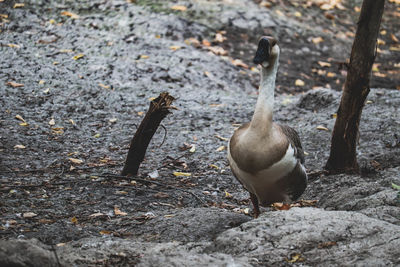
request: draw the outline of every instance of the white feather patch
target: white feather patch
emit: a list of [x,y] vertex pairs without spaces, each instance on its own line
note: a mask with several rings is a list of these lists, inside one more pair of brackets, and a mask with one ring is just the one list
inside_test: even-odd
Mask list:
[[283,158],[279,161],[272,165],[268,168],[260,171],[254,174],[249,173],[242,170],[238,167],[228,151],[228,159],[230,163],[232,170],[236,173],[237,177],[243,184],[247,190],[257,195],[260,201],[263,202],[263,194],[267,190],[271,190],[277,180],[286,175],[290,173],[295,167],[297,163],[297,159],[294,155],[294,148],[289,144],[286,152]]

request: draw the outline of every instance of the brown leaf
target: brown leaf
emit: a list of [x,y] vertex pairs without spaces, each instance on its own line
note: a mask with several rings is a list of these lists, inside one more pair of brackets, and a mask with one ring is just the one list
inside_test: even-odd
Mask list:
[[333,241],[329,241],[327,242],[319,243],[318,246],[319,249],[333,247],[331,246],[336,246],[337,244],[337,242]]
[[25,4],[23,3],[15,3],[13,7],[14,9],[19,8],[21,8],[25,6]]
[[76,14],[68,11],[64,11],[60,13],[61,15],[69,17],[73,19],[79,19],[79,15]]
[[318,61],[318,64],[322,67],[329,67],[332,65],[330,63],[321,61]]
[[155,198],[163,199],[168,198],[171,196],[168,194],[163,192],[159,192],[153,195]]
[[298,78],[295,82],[295,85],[298,86],[304,86],[305,84],[305,82],[303,80],[299,79]]
[[227,38],[225,37],[220,33],[216,33],[214,41],[217,42],[221,43],[225,41]]
[[25,212],[27,213],[23,213],[23,218],[32,218],[38,215],[32,212]]
[[73,163],[78,164],[82,164],[83,162],[84,161],[79,159],[73,158],[68,158],[70,162],[71,161]]
[[223,151],[227,148],[224,146],[219,146],[216,150],[218,152]]
[[302,254],[296,253],[294,254],[292,254],[290,259],[286,258],[288,259],[285,259],[286,261],[290,263],[303,262],[305,259],[300,255]]
[[233,59],[232,58],[231,63],[236,66],[241,67],[248,69],[250,67],[241,60],[239,59]]
[[329,131],[329,129],[321,125],[320,125],[315,128],[319,130]]
[[315,37],[310,40],[315,44],[318,44],[324,41],[325,40],[321,37]]
[[277,210],[289,210],[291,208],[290,204],[289,204],[278,202],[274,203],[273,202],[272,207],[275,208]]
[[393,34],[391,34],[391,39],[395,42],[397,43],[400,42],[398,38]]
[[182,11],[186,11],[187,9],[187,7],[185,6],[179,5],[175,5],[170,8],[173,10]]
[[8,82],[5,84],[13,87],[16,88],[20,87],[24,87],[24,84],[13,82]]
[[116,215],[125,216],[128,214],[126,212],[122,212],[116,205],[114,208],[114,214]]
[[99,233],[102,235],[109,235],[113,232],[106,230],[101,230]]
[[211,46],[211,44],[207,39],[203,39],[202,41],[202,45],[207,46],[207,47]]
[[105,84],[100,83],[98,84],[101,88],[106,89],[110,89],[110,86],[109,85],[105,85]]
[[224,49],[222,47],[216,46],[211,46],[206,48],[211,51],[213,53],[217,55],[219,55],[224,56],[228,54],[228,52]]
[[6,45],[9,47],[12,48],[20,48],[20,45],[10,43]]
[[76,224],[78,223],[78,220],[75,216],[70,219],[71,223]]

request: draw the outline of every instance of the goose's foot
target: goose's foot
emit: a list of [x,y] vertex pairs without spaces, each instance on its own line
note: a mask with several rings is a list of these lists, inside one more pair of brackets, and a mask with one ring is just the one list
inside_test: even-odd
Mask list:
[[258,199],[256,195],[252,193],[250,193],[250,198],[253,205],[254,218],[258,218],[258,217],[260,214],[259,204]]

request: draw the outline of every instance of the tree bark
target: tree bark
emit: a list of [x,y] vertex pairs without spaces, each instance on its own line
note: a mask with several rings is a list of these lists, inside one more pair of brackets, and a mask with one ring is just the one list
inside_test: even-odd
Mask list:
[[170,95],[166,92],[163,92],[155,99],[150,102],[150,107],[137,130],[134,136],[131,141],[130,146],[124,167],[122,171],[121,175],[133,176],[137,175],[138,170],[140,165],[143,160],[148,146],[153,136],[162,120],[170,113],[171,104],[175,98]]
[[330,173],[359,173],[359,168],[356,156],[356,148],[359,131],[359,125],[363,107],[366,99],[370,90],[369,85],[372,67],[376,54],[376,44],[385,2],[384,0],[364,0],[362,6],[354,42],[352,48],[349,67],[344,89],[339,107],[335,124],[332,135],[330,155],[325,167]]

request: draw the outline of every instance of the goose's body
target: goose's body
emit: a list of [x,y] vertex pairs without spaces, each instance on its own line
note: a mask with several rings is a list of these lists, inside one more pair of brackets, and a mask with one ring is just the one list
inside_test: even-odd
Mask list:
[[272,121],[275,81],[278,67],[279,53],[279,48],[274,39],[270,37],[262,37],[254,61],[261,65],[261,80],[258,99],[252,121],[237,129],[230,140],[228,151],[228,158],[231,169],[235,176],[249,192],[253,203],[255,216],[259,216],[259,204],[266,206],[276,202],[289,202],[298,198],[306,188],[307,176],[304,166],[304,156],[299,137],[296,131],[288,126],[276,124]]

